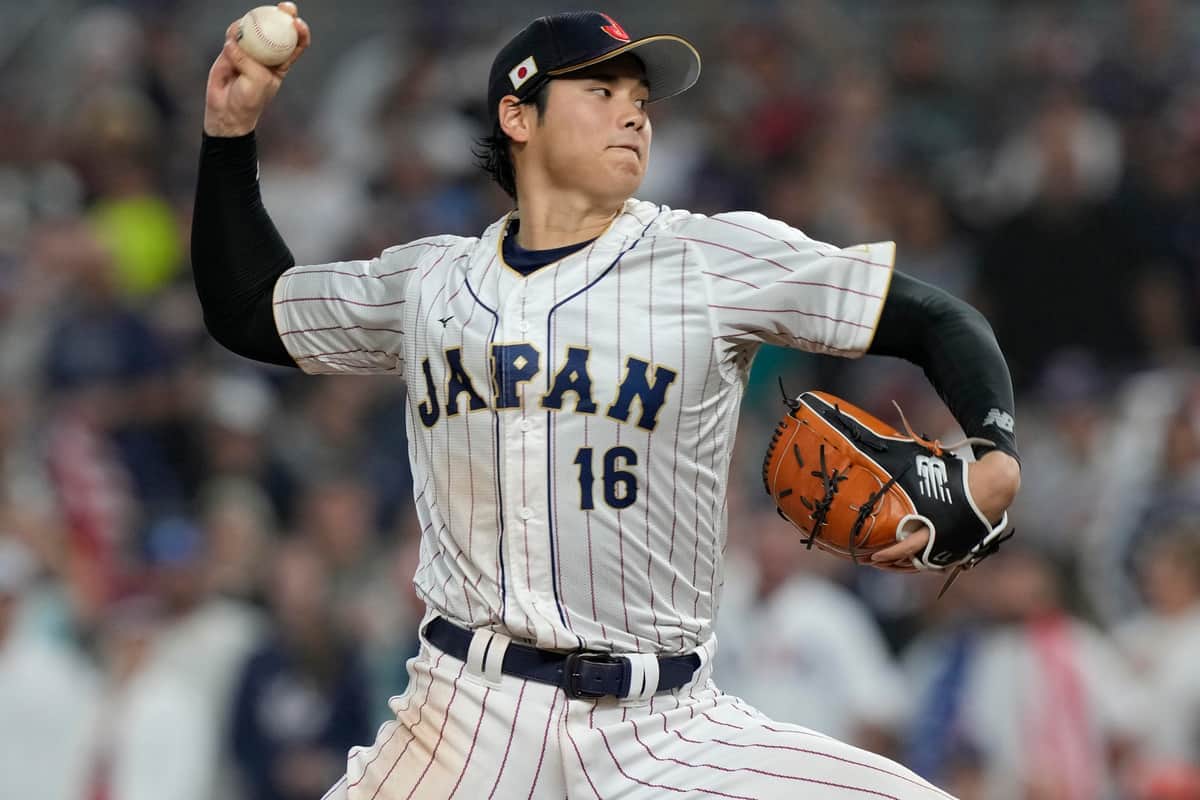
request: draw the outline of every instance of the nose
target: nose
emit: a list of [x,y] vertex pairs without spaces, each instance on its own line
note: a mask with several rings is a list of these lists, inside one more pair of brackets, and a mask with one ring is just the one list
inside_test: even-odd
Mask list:
[[639,131],[644,127],[647,117],[644,109],[640,108],[632,101],[627,109],[622,115],[622,127]]

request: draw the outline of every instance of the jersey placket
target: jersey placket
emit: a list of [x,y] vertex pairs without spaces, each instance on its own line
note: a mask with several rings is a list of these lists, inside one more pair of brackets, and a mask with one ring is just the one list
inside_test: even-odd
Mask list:
[[549,509],[546,469],[548,434],[540,413],[540,380],[547,365],[546,343],[537,323],[536,293],[530,291],[527,279],[518,279],[500,309],[500,328],[497,338],[505,347],[504,355],[497,357],[498,382],[502,391],[506,386],[515,388],[520,407],[500,408],[501,451],[504,462],[504,495],[508,534],[505,538],[505,558],[513,566],[509,589],[514,612],[518,609],[522,619],[512,621],[516,629],[528,629],[531,636],[541,638],[553,632],[556,615],[547,520]]

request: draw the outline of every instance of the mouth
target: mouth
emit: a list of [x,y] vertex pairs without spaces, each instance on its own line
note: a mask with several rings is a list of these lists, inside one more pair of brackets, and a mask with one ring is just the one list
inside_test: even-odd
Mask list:
[[641,156],[640,148],[633,145],[615,145],[610,147],[610,149],[627,150],[631,152],[640,160]]

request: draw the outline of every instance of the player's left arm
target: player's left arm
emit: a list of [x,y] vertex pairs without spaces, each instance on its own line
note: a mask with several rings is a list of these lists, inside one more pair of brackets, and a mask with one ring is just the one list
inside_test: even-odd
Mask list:
[[[1020,482],[1014,426],[1015,411],[1009,370],[989,324],[975,308],[943,291],[894,270],[895,247],[892,241],[841,247],[811,239],[797,229],[754,212],[732,212],[709,217],[692,213],[675,224],[675,236],[699,254],[710,300],[709,313],[723,358],[740,364],[739,350],[766,343],[852,358],[868,353],[901,357],[920,366],[968,436],[990,439],[995,447],[977,449],[978,462],[969,472],[969,488],[981,511],[995,523],[1015,498]],[[875,555],[880,562],[904,561],[927,544],[928,534],[922,531]]]
[[[1015,433],[1015,402],[1009,370],[991,326],[978,310],[943,290],[897,271],[894,275],[868,353],[903,358],[921,367],[938,393],[968,436],[991,440],[994,445],[974,447],[978,460],[969,471],[969,489],[980,510],[995,523],[1013,502],[1020,486],[1020,470]],[[877,554],[875,560],[886,562],[909,557],[924,547],[923,537],[909,537],[918,541],[906,540]]]

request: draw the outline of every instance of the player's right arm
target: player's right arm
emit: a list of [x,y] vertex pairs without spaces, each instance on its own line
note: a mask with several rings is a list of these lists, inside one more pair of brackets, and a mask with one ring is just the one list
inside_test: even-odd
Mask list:
[[[411,277],[423,262],[431,269],[443,262],[454,237],[437,237],[390,248],[374,260],[298,266],[263,205],[259,189],[255,126],[290,66],[311,39],[306,25],[297,18],[298,50],[285,64],[272,70],[250,59],[235,42],[236,25],[229,27],[224,47],[209,75],[205,124],[192,226],[193,275],[208,330],[218,342],[239,355],[264,362],[303,368],[307,372],[397,372],[402,370],[403,310]],[[289,2],[279,6],[294,16],[296,8]]]
[[239,355],[270,363],[295,366],[276,329],[272,307],[272,292],[277,279],[295,263],[291,253],[275,228],[261,202],[257,177],[257,155],[254,131],[265,108],[278,91],[284,77],[311,41],[311,34],[292,3],[280,3],[280,8],[294,17],[299,40],[296,49],[286,63],[271,69],[251,59],[236,42],[237,22],[228,27],[223,48],[210,70],[206,91],[204,131],[193,214],[191,254],[194,280],[208,330],[218,342]]

